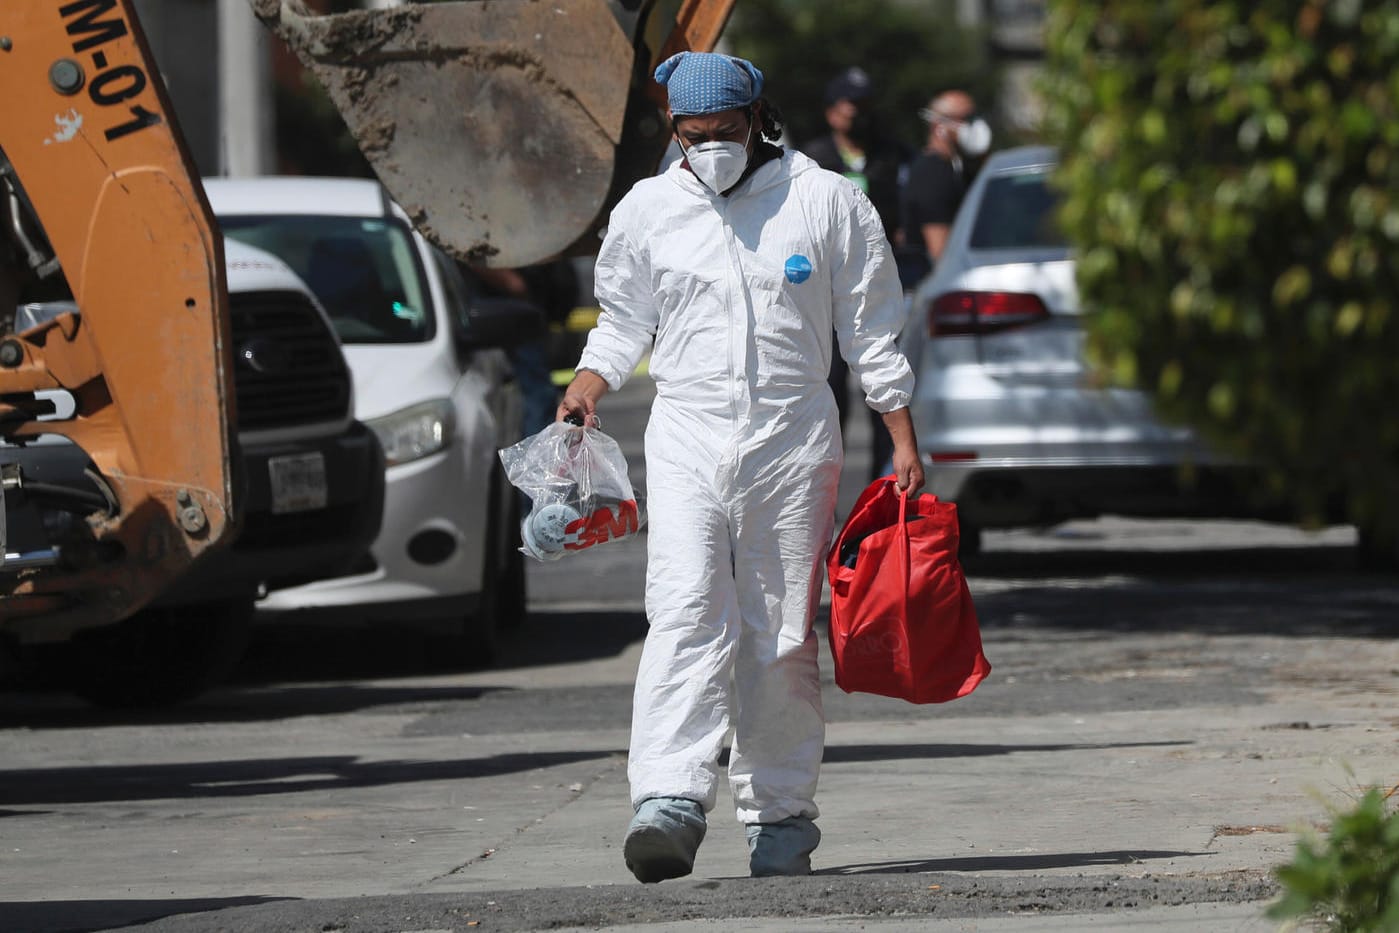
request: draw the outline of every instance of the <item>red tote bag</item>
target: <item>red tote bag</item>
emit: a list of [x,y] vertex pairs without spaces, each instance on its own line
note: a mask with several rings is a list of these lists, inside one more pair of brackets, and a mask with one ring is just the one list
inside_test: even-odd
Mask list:
[[976,612],[958,558],[959,533],[956,506],[927,493],[910,500],[889,476],[874,482],[862,492],[828,555],[828,577],[832,589],[830,639],[837,685],[847,692],[864,692],[894,697],[921,704],[944,702],[970,694],[992,669],[983,652]]

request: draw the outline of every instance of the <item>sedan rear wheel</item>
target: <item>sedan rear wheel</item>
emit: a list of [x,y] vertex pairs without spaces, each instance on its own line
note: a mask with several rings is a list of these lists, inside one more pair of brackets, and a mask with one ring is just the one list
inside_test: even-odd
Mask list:
[[1360,569],[1368,571],[1385,572],[1399,571],[1399,534],[1381,532],[1373,528],[1362,526],[1359,530],[1357,546],[1357,562]]
[[982,552],[983,536],[981,527],[962,520],[959,524],[959,559],[963,560],[978,557]]

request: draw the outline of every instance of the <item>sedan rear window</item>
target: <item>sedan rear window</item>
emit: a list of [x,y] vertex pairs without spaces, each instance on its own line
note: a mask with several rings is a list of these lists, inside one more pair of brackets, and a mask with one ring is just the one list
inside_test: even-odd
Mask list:
[[971,236],[970,248],[977,250],[1041,248],[1062,248],[1068,245],[1055,220],[1054,213],[1058,202],[1057,195],[1047,184],[1047,175],[1038,172],[1000,176],[989,180],[982,197]]
[[219,221],[225,235],[277,255],[303,279],[324,306],[341,341],[348,344],[407,343],[430,340],[435,330],[424,276],[408,228],[398,220],[333,216],[222,216]]

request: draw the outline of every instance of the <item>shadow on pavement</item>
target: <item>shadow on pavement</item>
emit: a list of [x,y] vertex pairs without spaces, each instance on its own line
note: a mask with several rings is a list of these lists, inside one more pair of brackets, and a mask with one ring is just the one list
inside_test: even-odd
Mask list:
[[965,570],[972,576],[1034,578],[1111,574],[1128,574],[1155,577],[1197,576],[1222,580],[1242,574],[1270,576],[1303,576],[1310,577],[1340,575],[1374,583],[1398,583],[1396,576],[1357,571],[1354,546],[1339,544],[1320,544],[1312,546],[1269,547],[1205,546],[1193,548],[1113,547],[1107,546],[1049,550],[988,550],[963,560]]
[[1286,579],[1229,572],[1217,567],[1214,573],[1171,578],[1161,573],[1075,580],[1072,586],[1049,582],[983,591],[974,576],[969,583],[983,631],[1004,635],[1016,628],[1116,631],[1146,634],[1152,631],[1307,637],[1399,637],[1399,584],[1389,579],[1281,571]]
[[[29,672],[17,672],[8,681],[0,669],[0,728],[80,728],[110,725],[272,721],[292,716],[336,714],[371,708],[478,700],[488,694],[511,688],[455,685],[439,681],[431,684],[396,684],[383,681],[449,675],[471,669],[452,640],[429,627],[399,623],[338,625],[271,621],[256,626],[243,661],[224,684],[188,703],[151,710],[105,710],[91,706]],[[537,611],[501,635],[494,669],[503,670],[572,663],[615,656],[646,635],[645,614],[635,611],[572,611],[550,608]]]
[[995,871],[1030,871],[1065,868],[1136,864],[1152,860],[1210,856],[1216,853],[1157,850],[1118,850],[1114,851],[1075,853],[1060,853],[942,858],[916,861],[901,860],[840,866],[814,871],[814,875],[849,875]]
[[571,663],[614,657],[645,637],[648,627],[644,611],[609,610],[577,612],[558,607],[533,609],[524,624],[511,633],[501,648],[496,668],[520,668]]
[[262,722],[307,715],[330,715],[372,708],[476,700],[501,688],[375,684],[296,684],[262,687],[257,685],[218,688],[192,702],[171,707],[143,710],[105,709],[94,707],[58,691],[35,690],[10,694],[0,708],[0,728],[86,728],[110,725],[160,725],[199,722]]
[[0,770],[0,796],[8,805],[235,797],[406,784],[415,782],[466,779],[515,773],[626,754],[621,750],[506,754],[444,761],[365,761],[352,756],[320,756],[150,765],[93,766]]
[[848,763],[889,760],[963,758],[1004,755],[1020,753],[1067,752],[1087,750],[1128,748],[1186,746],[1193,744],[1187,741],[1154,741],[1148,742],[1044,744],[1036,745],[925,744],[881,745],[832,745],[825,748],[823,763]]
[[[237,685],[295,681],[319,681],[440,675],[472,668],[471,662],[453,651],[452,639],[426,627],[403,624],[362,624],[343,626],[275,621],[257,626],[246,656],[231,681]],[[645,614],[633,611],[573,611],[550,608],[531,611],[527,619],[499,635],[496,661],[491,667],[501,669],[563,664],[615,656],[646,635]]]
[[241,896],[243,897],[157,900],[145,899],[115,900],[58,900],[31,902],[0,902],[0,919],[5,929],[30,933],[86,933],[153,921],[179,914],[209,912],[235,907],[251,906],[295,899],[282,897]]

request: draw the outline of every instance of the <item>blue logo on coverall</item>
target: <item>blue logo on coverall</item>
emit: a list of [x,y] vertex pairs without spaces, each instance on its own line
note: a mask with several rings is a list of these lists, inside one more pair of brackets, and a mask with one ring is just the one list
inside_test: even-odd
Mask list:
[[794,254],[785,262],[785,275],[788,281],[794,284],[799,284],[808,279],[813,269],[811,262],[804,255]]

